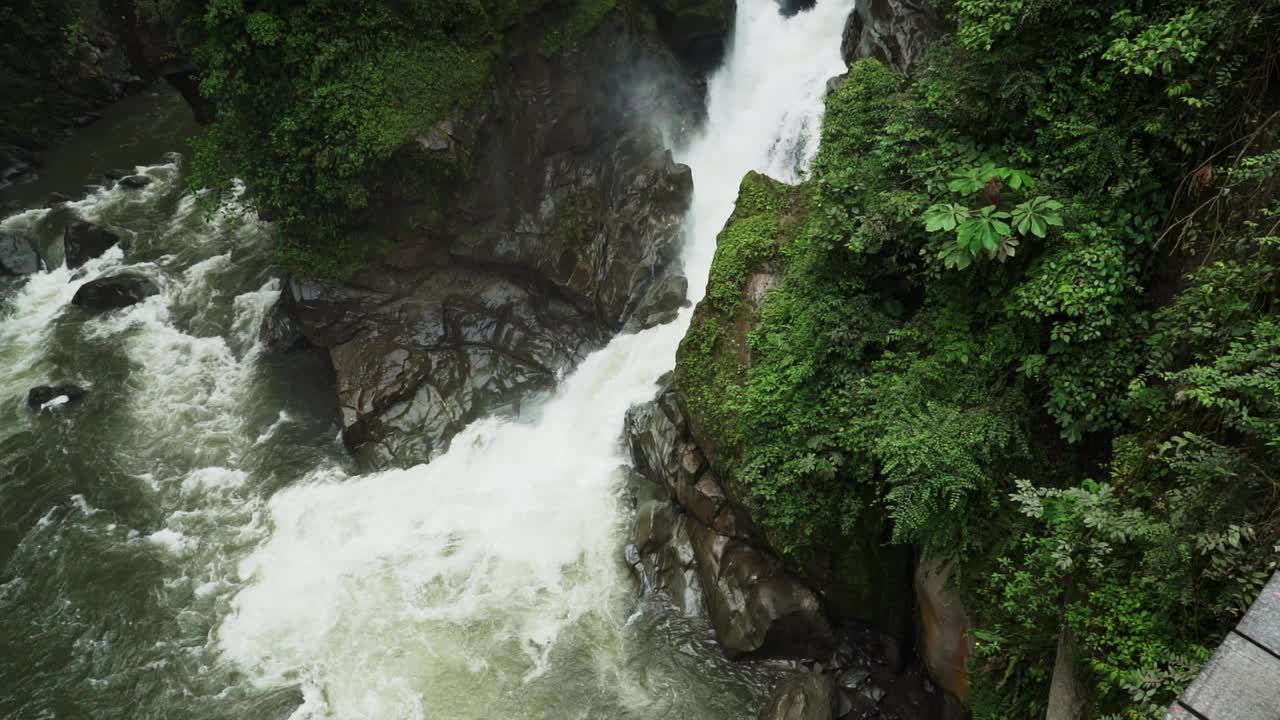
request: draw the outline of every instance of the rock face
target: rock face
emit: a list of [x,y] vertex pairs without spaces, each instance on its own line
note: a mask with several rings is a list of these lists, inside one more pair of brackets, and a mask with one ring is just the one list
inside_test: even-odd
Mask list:
[[34,239],[21,233],[0,233],[0,275],[19,276],[31,274],[44,269],[45,263],[39,253]]
[[64,255],[66,267],[76,268],[100,256],[113,246],[120,242],[119,236],[103,227],[84,221],[74,221],[67,225],[64,234]]
[[392,166],[413,168],[407,177],[449,177],[449,182],[426,181],[429,190],[389,175],[367,231],[390,247],[374,266],[341,285],[301,279],[290,281],[287,299],[307,341],[328,350],[335,367],[345,443],[373,465],[416,463],[443,449],[454,433],[482,414],[518,411],[521,399],[550,388],[557,377],[622,328],[638,329],[663,320],[684,301],[685,282],[676,260],[693,183],[688,168],[673,162],[659,127],[679,133],[680,123],[700,107],[698,90],[673,54],[653,36],[612,15],[561,57],[549,59],[536,52],[505,59],[495,71],[495,86],[478,106],[430,129],[401,151]]
[[861,0],[849,17],[844,30],[841,49],[846,64],[851,64],[858,58],[873,57],[901,71],[905,71],[922,57],[929,43],[943,32],[943,25],[931,8],[928,0]]
[[379,288],[344,287],[292,281],[289,296],[308,342],[329,349],[336,375],[345,443],[377,464],[411,464],[425,459],[468,423],[486,413],[518,410],[520,398],[552,386],[557,373],[574,365],[604,338],[568,303],[539,293],[539,288],[500,273],[448,264],[383,278],[387,282]]
[[199,121],[206,122],[213,118],[208,103],[198,92],[193,65],[178,41],[179,14],[158,12],[154,4],[130,0],[93,0],[84,2],[48,2],[24,3],[16,16],[6,16],[7,29],[6,42],[0,45],[0,150],[0,187],[27,179],[41,166],[41,153],[71,130],[95,122],[104,108],[164,77],[184,95]]
[[[771,550],[744,510],[726,497],[725,490],[688,434],[688,424],[671,388],[665,388],[654,401],[632,408],[627,414],[625,434],[637,472],[662,487],[682,511],[707,611],[719,642],[728,657],[827,657],[834,648],[833,634],[817,594],[786,569],[783,563]],[[637,536],[649,535],[650,542],[638,548],[641,558],[664,551],[651,533],[637,532]],[[647,510],[640,522],[650,524],[655,511]],[[662,565],[661,557],[652,564]]]
[[[27,15],[7,16],[6,42],[0,45],[0,113],[0,186],[17,180],[39,166],[40,152],[70,129],[92,122],[104,106],[144,86],[103,14],[91,3],[43,3],[31,6]],[[68,37],[65,26],[75,27],[75,35]]]
[[82,388],[69,384],[60,384],[58,385],[38,386],[29,390],[26,402],[29,407],[35,410],[41,410],[79,402],[88,392]]
[[116,275],[99,278],[86,283],[78,289],[72,299],[74,305],[93,310],[105,310],[130,306],[159,293],[158,287],[150,280],[144,276],[133,273],[121,273]]
[[716,65],[723,56],[727,34],[731,27],[736,10],[736,0],[650,0],[659,30],[667,41],[684,60],[697,70],[708,70]]

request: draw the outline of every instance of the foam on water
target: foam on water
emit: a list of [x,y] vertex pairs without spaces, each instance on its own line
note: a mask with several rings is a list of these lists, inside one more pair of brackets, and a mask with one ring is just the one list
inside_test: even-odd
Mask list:
[[[635,607],[619,600],[626,593],[619,556],[621,469],[625,461],[618,436],[626,408],[652,397],[655,379],[670,368],[690,317],[688,310],[670,324],[616,339],[582,363],[531,421],[478,421],[456,437],[448,451],[427,465],[358,477],[325,470],[269,501],[270,537],[239,565],[245,584],[217,635],[223,653],[265,686],[301,683],[304,699],[294,718],[462,718],[503,716],[507,706],[523,717],[596,717],[588,713],[625,714],[647,708],[681,707],[669,689],[644,682],[629,665],[627,628]],[[734,39],[724,67],[710,80],[707,128],[679,156],[692,167],[696,188],[684,259],[698,299],[708,272],[715,238],[730,212],[741,175],[753,169],[794,181],[816,149],[826,80],[845,70],[839,54],[840,34],[853,0],[824,0],[813,10],[783,21],[773,0],[740,0]]]

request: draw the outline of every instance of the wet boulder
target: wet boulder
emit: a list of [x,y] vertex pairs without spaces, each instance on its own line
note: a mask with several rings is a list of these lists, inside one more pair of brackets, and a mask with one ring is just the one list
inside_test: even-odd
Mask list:
[[144,188],[150,185],[155,180],[149,176],[138,174],[121,177],[117,182],[118,185],[127,189],[135,190]]
[[843,34],[841,51],[846,64],[851,65],[858,59],[870,57],[875,58],[900,71],[905,71],[922,58],[930,42],[942,34],[945,26],[930,6],[929,0],[867,0],[858,3],[848,19]]
[[289,304],[289,295],[286,291],[268,311],[259,329],[259,341],[268,352],[282,353],[300,349],[308,345],[302,329]]
[[83,399],[88,392],[79,386],[68,384],[59,384],[33,387],[28,393],[26,402],[29,407],[34,410],[52,409],[63,406],[76,403]]
[[[664,489],[683,513],[687,533],[709,619],[724,653],[731,658],[749,657],[823,658],[831,654],[835,640],[820,598],[807,584],[788,570],[741,505],[730,499],[725,487],[689,435],[689,425],[675,394],[666,386],[654,401],[631,408],[625,420],[625,434],[636,470]],[[638,516],[637,537],[652,537],[652,533],[640,532],[640,525],[650,520],[643,512]]]
[[646,500],[638,509],[631,542],[624,551],[627,561],[641,583],[642,594],[649,597],[655,593],[663,593],[681,614],[687,616],[705,616],[705,604],[691,542],[688,534],[689,520],[668,499],[654,499]]
[[288,300],[308,342],[327,349],[334,367],[345,445],[374,466],[417,464],[445,448],[453,435],[481,415],[516,413],[521,399],[554,386],[556,375],[570,368],[603,342],[603,337],[565,303],[542,295],[539,287],[480,268],[437,267],[420,271],[402,284],[387,282],[375,289],[291,280]]
[[640,300],[624,328],[628,331],[637,331],[669,322],[675,318],[680,308],[688,306],[688,279],[683,275],[673,273],[651,284]]
[[779,8],[779,13],[785,17],[791,17],[799,13],[813,8],[817,0],[775,0]]
[[772,691],[765,705],[757,716],[757,720],[832,720],[835,706],[835,684],[831,675],[804,670],[787,677],[780,681]]
[[120,237],[112,231],[89,222],[81,221],[74,221],[68,224],[64,232],[64,254],[66,266],[70,268],[77,268],[105,253],[108,249],[120,242]]
[[22,233],[0,233],[0,275],[19,276],[32,274],[43,269],[45,264],[38,250],[34,239]]
[[100,278],[87,282],[78,289],[72,299],[74,305],[92,310],[104,310],[131,306],[159,293],[159,288],[149,279],[139,274],[127,272]]

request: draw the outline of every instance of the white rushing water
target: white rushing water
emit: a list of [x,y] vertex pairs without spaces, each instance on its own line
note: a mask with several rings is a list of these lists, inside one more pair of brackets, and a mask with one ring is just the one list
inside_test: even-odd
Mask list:
[[[652,397],[656,378],[671,368],[691,313],[684,311],[676,322],[620,338],[584,361],[532,420],[482,420],[457,436],[449,451],[425,466],[354,477],[330,470],[274,495],[269,504],[271,536],[240,564],[245,585],[217,634],[222,651],[262,685],[300,683],[306,699],[296,718],[391,718],[588,717],[589,695],[612,693],[638,711],[657,701],[643,683],[628,679],[619,598],[627,586],[620,557],[622,422],[627,407]],[[821,0],[814,9],[787,20],[779,16],[774,0],[739,0],[735,31],[724,65],[710,80],[706,128],[678,156],[692,167],[695,187],[685,259],[695,301],[702,296],[717,233],[731,212],[740,178],[751,169],[793,182],[816,150],[826,81],[845,70],[839,54],[840,34],[854,0]]]

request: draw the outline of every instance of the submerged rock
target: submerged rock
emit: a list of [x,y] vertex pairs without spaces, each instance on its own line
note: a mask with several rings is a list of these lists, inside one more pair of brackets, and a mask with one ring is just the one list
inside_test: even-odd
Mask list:
[[135,273],[121,273],[116,275],[103,277],[87,282],[78,289],[72,299],[74,305],[93,310],[103,310],[130,306],[159,293],[159,288],[150,279]]
[[88,393],[84,389],[72,384],[38,386],[29,390],[26,401],[29,408],[36,410],[51,409],[79,402]]
[[66,267],[77,268],[105,253],[108,249],[120,242],[119,236],[107,229],[86,221],[74,221],[68,224],[64,232],[64,254]]
[[780,681],[771,693],[768,700],[757,716],[757,720],[832,720],[835,706],[835,683],[830,675],[806,670],[798,672]]
[[46,266],[38,250],[34,239],[22,233],[7,233],[0,233],[0,275],[21,276],[38,272]]

